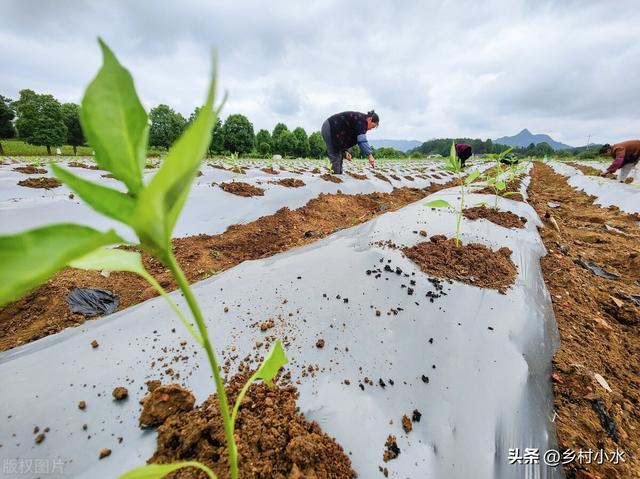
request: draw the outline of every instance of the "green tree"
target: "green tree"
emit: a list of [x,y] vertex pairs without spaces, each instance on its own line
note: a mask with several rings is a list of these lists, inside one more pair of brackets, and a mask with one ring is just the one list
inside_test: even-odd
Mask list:
[[265,157],[270,155],[272,151],[272,143],[271,134],[265,129],[261,129],[256,135],[256,149],[259,154],[265,156]]
[[251,152],[253,150],[255,142],[255,137],[252,123],[243,114],[234,114],[227,117],[222,128],[224,139],[224,145],[225,149],[233,153],[244,154]]
[[310,149],[309,140],[306,131],[302,127],[298,127],[293,130],[292,134],[293,140],[293,145],[292,152],[294,156],[301,157],[308,157]]
[[554,151],[552,147],[546,142],[541,142],[536,145],[534,151],[535,155],[538,156],[550,155],[554,153]]
[[181,114],[175,111],[165,104],[161,104],[150,110],[149,115],[151,123],[149,131],[149,145],[156,147],[160,147],[168,149],[182,133],[186,126],[187,122]]
[[212,153],[217,154],[222,154],[225,148],[224,139],[224,134],[222,120],[218,117],[215,123],[212,134],[212,138],[211,149]]
[[77,155],[77,146],[83,145],[86,142],[80,122],[80,109],[79,105],[72,103],[66,103],[61,105],[63,119],[64,123],[67,128],[67,138],[66,142],[73,147],[74,155]]
[[61,105],[52,95],[38,94],[31,90],[21,90],[19,99],[14,104],[18,117],[16,123],[19,137],[29,144],[40,146],[46,146],[48,154],[51,155],[51,147],[63,146],[67,137],[67,128],[64,124]]
[[322,137],[320,131],[316,131],[309,136],[309,153],[310,157],[315,158],[320,158],[326,155],[326,146]]
[[[15,113],[11,105],[11,100],[1,95],[0,96],[0,140],[14,138],[16,133],[13,123],[13,119],[15,118]],[[0,141],[0,155],[4,155],[4,150]]]
[[282,123],[278,123],[274,128],[272,135],[272,149],[273,153],[279,154],[284,157],[291,151],[292,147],[292,138],[289,130],[287,126]]

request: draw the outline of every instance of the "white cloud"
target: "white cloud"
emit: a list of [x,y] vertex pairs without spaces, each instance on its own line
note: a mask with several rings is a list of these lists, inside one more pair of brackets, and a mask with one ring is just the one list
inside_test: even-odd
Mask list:
[[63,101],[77,101],[100,64],[96,36],[101,35],[132,72],[145,106],[167,103],[187,116],[202,101],[210,71],[210,51],[215,45],[220,55],[220,85],[230,93],[224,114],[245,113],[258,128],[272,128],[278,121],[316,131],[327,116],[342,109],[377,110],[381,117],[381,126],[371,137],[421,139],[444,136],[496,137],[515,133],[525,127],[570,144],[583,144],[590,133],[595,142],[613,141],[640,136],[640,98],[636,92],[640,77],[640,43],[636,41],[640,15],[633,0],[619,0],[613,4],[594,0],[470,0],[383,2],[356,0],[348,2],[247,1],[227,2],[206,0],[111,2],[86,1],[44,2],[33,0],[5,0],[0,25],[0,93],[14,98],[22,87],[51,93]]

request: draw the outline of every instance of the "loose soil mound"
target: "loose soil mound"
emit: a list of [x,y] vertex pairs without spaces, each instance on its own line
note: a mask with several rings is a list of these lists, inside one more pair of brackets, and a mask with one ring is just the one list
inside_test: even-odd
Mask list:
[[56,188],[61,186],[61,182],[55,178],[47,177],[39,177],[37,178],[30,178],[22,180],[17,183],[18,185],[33,188],[38,188],[51,189]]
[[[523,196],[519,193],[521,186],[521,179],[517,178],[506,183],[506,189],[502,192],[500,196],[516,201],[524,202]],[[472,192],[472,193],[495,195],[494,189],[488,186],[483,188]],[[505,195],[507,193],[516,193],[512,194]]]
[[[540,259],[545,282],[550,293],[561,340],[553,362],[554,407],[557,413],[556,424],[560,449],[599,451],[603,449],[609,454],[617,449],[625,451],[625,464],[583,464],[573,461],[564,466],[568,478],[623,478],[640,477],[640,398],[640,334],[640,308],[624,295],[640,295],[640,232],[635,215],[628,215],[615,208],[603,208],[593,204],[594,198],[571,187],[565,178],[546,165],[538,164],[532,170],[532,180],[528,190],[530,202],[542,219],[549,212],[559,226],[559,233],[547,218],[545,227],[539,231],[549,254]],[[592,262],[619,276],[612,280],[601,278],[575,263],[575,259]],[[609,393],[596,379],[594,374],[600,374],[613,391]],[[549,209],[548,202],[559,203],[561,207]],[[605,225],[618,229],[622,233],[609,230]]]
[[280,173],[279,171],[275,170],[271,167],[265,167],[267,168],[263,168],[260,170],[268,174],[277,175]]
[[323,180],[335,183],[340,183],[344,182],[338,177],[328,173],[326,173],[320,176]]
[[414,177],[413,177],[409,175],[405,175],[404,178],[410,181],[414,181]]
[[360,180],[366,180],[368,179],[367,175],[350,172],[347,171],[346,174],[351,177]]
[[46,174],[47,170],[44,168],[39,168],[32,165],[27,165],[29,166],[24,166],[13,168],[13,171],[15,171],[26,174]]
[[89,169],[95,170],[99,169],[97,165],[88,165],[84,163],[72,161],[67,164],[69,167],[73,167]]
[[[283,208],[274,214],[262,217],[247,224],[230,226],[225,233],[213,236],[201,235],[172,240],[174,252],[189,281],[193,282],[201,280],[213,274],[230,268],[244,261],[264,258],[318,240],[340,229],[363,223],[383,213],[396,210],[442,189],[450,187],[451,183],[443,185],[434,184],[422,189],[410,188],[398,188],[389,193],[376,193],[360,195],[323,194],[307,203],[304,207],[294,210]],[[157,292],[138,276],[130,273],[112,272],[108,279],[96,272],[68,268],[57,274],[43,285],[19,300],[0,309],[0,351],[20,345],[86,322],[85,316],[71,313],[65,299],[69,292],[76,287],[91,287],[107,289],[117,295],[119,300],[118,309],[123,309],[156,296]],[[157,261],[143,253],[143,261],[146,269],[151,272],[165,289],[173,291],[176,287],[168,271]]]
[[390,174],[389,176],[393,179],[399,181],[401,181],[401,178],[398,176],[394,174]]
[[423,242],[411,247],[401,249],[408,258],[417,263],[423,272],[441,278],[452,279],[483,288],[497,289],[500,293],[505,294],[507,289],[514,283],[517,271],[515,264],[510,259],[512,251],[508,248],[504,247],[494,252],[489,248],[478,243],[456,246],[455,239],[449,239],[442,235],[437,235],[430,238],[430,242]]
[[[581,172],[586,175],[597,176],[603,171],[589,166],[583,165],[573,162],[567,162],[566,164],[571,166],[581,171]],[[614,175],[610,175],[610,177],[614,177]]]
[[241,182],[232,182],[228,183],[220,183],[218,186],[226,192],[240,196],[247,197],[260,196],[264,196],[264,189],[255,186],[247,183]]
[[463,213],[465,218],[472,220],[483,218],[494,223],[507,228],[523,228],[526,223],[526,219],[511,212],[496,210],[492,208],[482,207],[473,207],[471,208],[466,208]]
[[374,175],[377,178],[383,181],[385,181],[391,183],[389,179],[385,176],[378,172],[374,172],[373,176]]
[[273,181],[272,183],[287,187],[296,188],[305,186],[305,184],[302,180],[293,178],[284,178],[277,181]]
[[[335,440],[323,433],[316,422],[308,422],[296,407],[297,391],[292,385],[277,385],[271,390],[263,384],[254,384],[249,390],[239,411],[236,424],[235,434],[238,447],[239,477],[246,479],[270,478],[277,479],[309,478],[320,479],[350,479],[356,477],[349,458]],[[221,478],[228,477],[227,451],[222,419],[218,407],[218,397],[212,394],[202,405],[191,411],[172,415],[158,428],[157,449],[149,462],[162,464],[188,460],[197,460],[208,466]],[[232,405],[248,374],[232,378],[227,391]],[[194,469],[183,469],[170,476],[175,479],[207,478],[205,474]]]

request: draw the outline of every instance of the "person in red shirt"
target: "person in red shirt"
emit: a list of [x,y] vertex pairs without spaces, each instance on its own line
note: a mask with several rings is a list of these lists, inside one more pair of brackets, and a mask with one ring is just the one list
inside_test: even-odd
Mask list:
[[[618,182],[624,182],[632,171],[635,170],[640,159],[640,140],[630,140],[612,145],[606,144],[599,151],[600,155],[609,156],[614,159],[610,166],[606,170],[599,175],[602,176],[619,170],[618,177]],[[635,180],[635,172],[633,176]]]
[[321,132],[326,145],[334,174],[342,174],[343,157],[351,161],[351,155],[347,150],[357,144],[362,152],[363,156],[367,157],[371,167],[375,167],[375,160],[372,149],[368,143],[366,132],[379,126],[379,115],[373,110],[366,114],[353,111],[347,111],[335,114],[328,118],[322,125]]
[[471,145],[462,143],[463,144],[455,144],[455,149],[457,157],[461,160],[461,166],[464,167],[467,159],[471,158],[473,151]]

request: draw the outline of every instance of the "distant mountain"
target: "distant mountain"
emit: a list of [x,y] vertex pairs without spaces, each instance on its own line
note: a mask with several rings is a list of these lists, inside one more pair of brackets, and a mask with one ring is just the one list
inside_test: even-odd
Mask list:
[[546,134],[533,134],[526,128],[514,136],[507,136],[495,139],[493,142],[514,147],[521,147],[525,148],[532,143],[536,144],[544,142],[548,143],[554,150],[561,150],[572,149],[573,147],[556,141]]
[[371,146],[375,148],[388,147],[394,148],[394,149],[399,151],[406,152],[421,145],[422,143],[421,141],[413,140],[403,140],[383,139],[378,140],[370,140],[369,142]]

